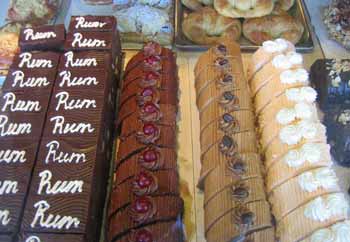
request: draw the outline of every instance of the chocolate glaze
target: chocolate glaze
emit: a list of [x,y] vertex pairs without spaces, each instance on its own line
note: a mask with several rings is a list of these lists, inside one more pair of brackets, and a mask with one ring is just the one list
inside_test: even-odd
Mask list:
[[[111,216],[109,220],[109,233],[114,235],[113,237],[117,238],[127,234],[132,230],[145,226],[150,224],[177,220],[180,216],[183,210],[183,202],[181,198],[176,196],[163,196],[159,197],[152,197],[151,200],[153,202],[156,212],[153,217],[147,219],[141,223],[134,222],[130,216],[130,210],[132,205],[128,206],[124,209]],[[121,220],[124,223],[120,223]]]
[[80,234],[61,234],[37,233],[22,233],[19,235],[19,239],[18,242],[28,242],[28,239],[33,238],[39,238],[39,240],[38,241],[34,240],[33,242],[43,242],[56,241],[75,242],[85,242],[85,236]]
[[8,218],[10,219],[8,224],[7,225],[3,225],[3,223],[0,223],[0,232],[3,233],[13,233],[17,231],[19,223],[20,223],[20,213],[22,209],[22,207],[24,203],[24,195],[15,195],[13,196],[1,196],[0,199],[0,210],[2,211],[7,210],[9,213]]
[[[116,18],[113,16],[99,16],[87,15],[85,16],[72,16],[70,22],[69,26],[69,30],[70,32],[79,31],[95,31],[93,32],[100,31],[115,31],[116,29]],[[88,22],[98,22],[102,23],[103,26],[91,24],[89,25],[85,25],[83,24]],[[83,21],[79,18],[83,17],[85,21]],[[80,24],[77,27],[77,23],[82,23]]]
[[[45,69],[23,69],[13,68],[15,69],[10,69],[8,73],[5,81],[2,87],[3,91],[11,91],[15,92],[20,91],[26,92],[28,91],[30,92],[35,90],[39,90],[42,92],[46,92],[46,91],[50,92],[56,76],[56,71],[53,71]],[[39,86],[38,85],[32,86],[31,85],[28,81],[34,79],[38,80],[38,78],[45,78],[44,82],[50,83],[47,85],[46,83]],[[19,79],[21,75],[22,77],[23,75],[23,82],[27,82],[21,85],[21,84],[19,80],[15,82],[15,78],[18,76]]]
[[[109,68],[113,66],[112,63],[112,56],[110,52],[102,51],[88,51],[76,52],[68,51],[64,53],[63,53],[60,59],[59,70],[68,69],[66,68],[73,70],[84,70],[88,69],[89,71],[94,69],[98,69],[109,70]],[[77,65],[77,61],[81,61],[81,65]],[[90,65],[86,64],[90,62]]]
[[[25,28],[21,30],[19,38],[19,44],[22,51],[45,50],[60,50],[64,44],[65,38],[65,28],[63,24],[58,25],[48,25],[31,28]],[[42,38],[44,37],[38,38],[37,34],[41,33],[41,36],[49,34],[50,38]],[[28,36],[35,36],[34,37],[25,38]],[[27,33],[31,31],[32,34]]]
[[9,235],[0,235],[0,241],[5,242],[12,242],[13,240],[13,236]]
[[[25,69],[29,69],[30,71],[35,70],[33,71],[47,69],[51,71],[55,70],[57,67],[59,62],[60,54],[55,52],[23,52],[17,55],[16,55],[14,59],[10,68],[11,69],[20,69],[24,68]],[[23,66],[19,66],[25,56],[28,56],[28,61],[30,58],[30,63],[34,60],[43,60],[48,61],[52,64],[50,68],[48,65],[43,65],[45,66],[39,65],[42,67],[34,67],[34,68],[28,65],[28,62],[25,62]]]
[[[138,196],[143,196],[145,195],[153,197],[154,196],[179,195],[179,177],[177,171],[174,169],[170,170],[165,170],[152,172],[148,171],[142,170],[137,173],[132,177],[126,180],[122,183],[118,185],[113,189],[111,197],[112,202],[109,208],[109,214],[111,215],[115,213],[120,209],[129,204]],[[140,179],[140,176],[145,176],[149,183],[149,185],[143,188],[149,192],[144,191],[137,185]]]
[[[145,236],[151,237],[151,241],[159,241],[176,242],[180,242],[184,241],[183,235],[182,226],[179,225],[178,221],[170,221],[168,222],[162,222],[136,229],[132,231],[128,234],[118,239],[118,241],[123,242],[140,242],[145,241]],[[113,241],[113,234],[110,234],[109,241]]]
[[127,179],[131,179],[135,174],[139,173],[143,169],[152,171],[155,170],[166,170],[177,169],[177,157],[176,152],[172,149],[168,148],[164,148],[148,147],[142,151],[132,156],[123,162],[120,162],[120,159],[116,160],[116,164],[117,168],[115,174],[115,184],[117,185],[124,182]]

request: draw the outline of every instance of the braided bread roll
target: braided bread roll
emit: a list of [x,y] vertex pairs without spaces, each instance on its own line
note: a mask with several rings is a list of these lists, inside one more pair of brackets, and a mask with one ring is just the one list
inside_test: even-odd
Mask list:
[[206,45],[210,45],[220,43],[224,39],[228,39],[232,41],[240,39],[241,33],[241,24],[239,20],[235,19],[228,18],[220,15],[213,9],[209,7],[206,7],[199,10],[188,15],[184,20],[182,24],[182,29],[185,36],[189,39],[197,44]]

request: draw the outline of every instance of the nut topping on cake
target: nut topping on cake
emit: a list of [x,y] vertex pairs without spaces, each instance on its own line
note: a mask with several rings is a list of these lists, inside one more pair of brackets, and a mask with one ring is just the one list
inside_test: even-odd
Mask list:
[[220,143],[219,144],[219,148],[220,152],[226,156],[231,157],[235,155],[236,153],[237,144],[236,143],[230,136],[224,135]]
[[219,126],[222,131],[227,133],[231,133],[239,131],[240,128],[238,120],[230,114],[229,113],[225,113],[222,117],[221,121],[220,119],[219,122]]

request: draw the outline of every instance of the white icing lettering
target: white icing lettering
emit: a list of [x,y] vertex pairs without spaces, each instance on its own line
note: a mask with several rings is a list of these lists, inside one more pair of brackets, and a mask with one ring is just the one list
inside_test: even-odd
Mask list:
[[32,229],[33,228],[37,225],[40,227],[52,229],[70,229],[71,227],[78,228],[80,223],[80,221],[78,218],[70,216],[65,216],[50,214],[50,213],[47,215],[45,214],[50,207],[49,203],[47,201],[41,200],[34,204],[34,208],[36,209],[35,215],[31,224]]
[[60,83],[59,84],[60,87],[62,87],[65,85],[67,85],[67,87],[82,86],[98,85],[99,82],[98,82],[96,77],[73,77],[75,78],[71,79],[71,72],[69,71],[63,71],[59,74],[62,79]]
[[39,78],[30,77],[25,79],[25,76],[23,72],[19,70],[12,72],[12,76],[14,76],[14,80],[12,86],[12,87],[16,87],[18,84],[18,87],[22,88],[27,87],[45,87],[51,84],[48,82],[47,77],[37,77]]
[[98,64],[96,58],[92,58],[78,59],[80,58],[74,59],[74,54],[71,50],[70,52],[65,53],[65,55],[67,59],[65,65],[65,67],[84,67],[97,66]]
[[32,236],[28,237],[25,241],[26,242],[41,242],[40,238],[36,236]]
[[37,193],[40,194],[44,193],[47,194],[57,194],[61,193],[65,194],[70,193],[72,194],[77,193],[82,193],[83,189],[83,184],[85,183],[81,180],[65,181],[57,180],[52,186],[51,183],[52,175],[51,171],[47,170],[43,171],[39,173],[40,180],[38,189]]
[[0,115],[0,135],[1,137],[15,135],[30,134],[32,129],[32,125],[29,123],[8,123],[8,117],[5,115]]
[[82,99],[84,100],[78,99],[70,99],[69,101],[69,97],[70,97],[68,92],[63,91],[56,94],[56,96],[55,96],[58,100],[56,107],[56,111],[59,111],[61,107],[62,108],[66,110],[81,109],[97,108],[96,107],[96,100],[90,99]]
[[0,221],[3,226],[4,226],[8,225],[11,220],[10,217],[10,212],[7,210],[0,210]]
[[[51,122],[55,122],[54,127],[52,133],[55,134],[61,134],[76,133],[80,133],[82,134],[88,132],[86,133],[91,133],[95,130],[94,129],[90,123],[65,123],[65,118],[62,116],[55,116],[50,119]],[[1,129],[1,125],[0,127]]]
[[21,68],[23,67],[30,68],[52,68],[53,66],[52,62],[51,60],[43,59],[32,59],[32,54],[28,52],[23,52],[25,53],[21,53],[19,56],[21,60],[19,64],[20,69]]
[[0,195],[9,194],[16,194],[18,191],[18,183],[17,181],[5,180],[4,181],[0,181]]
[[54,38],[57,36],[55,32],[50,31],[48,32],[36,32],[35,34],[33,29],[26,29],[25,31],[24,29],[25,40],[38,40]]
[[50,161],[56,163],[56,162],[60,164],[63,163],[75,163],[77,164],[81,162],[83,163],[86,162],[86,155],[83,153],[74,153],[76,152],[70,153],[65,153],[61,151],[59,151],[60,145],[59,141],[54,140],[46,144],[46,146],[48,150],[45,160],[45,162],[47,165]]
[[4,112],[6,111],[15,112],[33,112],[33,111],[37,112],[41,110],[41,106],[39,101],[35,101],[27,100],[28,101],[20,100],[16,100],[16,96],[14,93],[10,92],[9,92],[4,95],[3,94],[3,99],[5,99],[5,102],[2,108],[3,113]]
[[86,21],[84,17],[80,16],[81,17],[76,17],[76,20],[77,22],[75,26],[76,29],[81,28],[102,28],[108,23],[96,21]]
[[94,39],[90,39],[84,38],[82,34],[80,33],[75,33],[74,35],[74,39],[72,42],[72,47],[77,47],[75,46],[82,47],[106,47],[106,41],[104,40]]
[[26,162],[26,151],[24,150],[11,150],[7,149],[9,150],[0,150],[0,163],[4,163],[3,162],[8,164],[13,163],[18,163],[16,162],[22,163]]

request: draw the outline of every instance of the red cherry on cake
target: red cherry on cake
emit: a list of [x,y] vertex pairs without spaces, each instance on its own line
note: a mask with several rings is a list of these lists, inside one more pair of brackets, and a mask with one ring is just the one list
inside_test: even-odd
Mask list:
[[153,242],[153,236],[151,232],[145,229],[142,229],[137,232],[136,233],[135,238],[135,242]]
[[156,72],[152,71],[150,71],[145,74],[145,79],[146,81],[153,80],[157,79],[159,76]]
[[150,124],[145,124],[143,128],[143,131],[145,135],[152,135],[156,133],[157,132],[157,128],[154,124],[148,123]]
[[153,97],[154,93],[154,92],[153,88],[149,87],[145,88],[144,88],[141,93],[141,96],[146,97],[148,96]]
[[145,172],[141,172],[136,176],[135,181],[141,189],[142,188],[146,188],[151,186],[154,182],[154,180],[152,176]]
[[136,199],[134,203],[134,211],[138,213],[142,213],[142,214],[146,213],[152,209],[152,204],[148,197],[140,197]]
[[154,64],[159,62],[159,57],[155,56],[150,56],[146,58],[145,61],[146,63],[150,65],[154,65]]
[[143,153],[143,158],[145,162],[153,162],[157,160],[158,158],[157,152],[155,150],[151,149],[148,150]]
[[150,113],[148,114],[153,113],[154,113],[158,111],[158,109],[156,105],[154,103],[150,102],[148,103],[146,103],[144,107],[143,108],[143,109],[145,113]]

